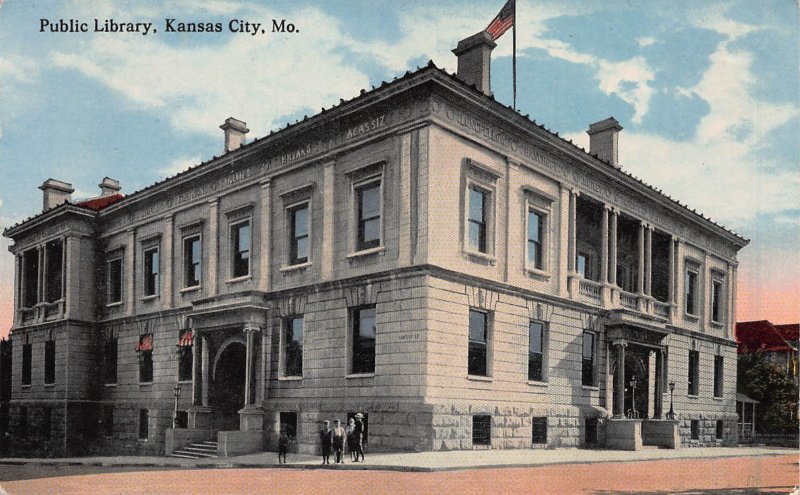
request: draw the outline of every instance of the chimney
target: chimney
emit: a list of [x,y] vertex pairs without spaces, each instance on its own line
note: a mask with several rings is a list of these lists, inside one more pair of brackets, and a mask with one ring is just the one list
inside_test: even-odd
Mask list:
[[244,136],[250,130],[246,127],[246,123],[230,116],[220,128],[224,131],[225,139],[225,152],[233,151],[239,148],[244,141]]
[[43,211],[46,211],[67,201],[71,201],[71,193],[75,192],[71,184],[50,178],[43,183],[39,188],[43,191]]
[[623,128],[615,118],[611,117],[604,120],[591,124],[587,132],[590,137],[590,149],[589,153],[596,155],[602,160],[606,161],[616,168],[620,168],[618,156],[618,139],[619,133]]
[[457,56],[458,60],[457,76],[468,84],[476,86],[480,91],[491,97],[490,82],[491,52],[497,45],[486,31],[482,31],[460,41],[457,46],[452,52]]
[[119,181],[112,179],[108,177],[104,177],[102,181],[99,185],[101,192],[101,196],[110,196],[119,193],[121,187]]

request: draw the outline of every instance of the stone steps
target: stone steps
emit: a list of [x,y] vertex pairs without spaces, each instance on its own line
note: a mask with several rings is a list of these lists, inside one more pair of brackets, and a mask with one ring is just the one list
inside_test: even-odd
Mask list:
[[204,442],[194,443],[186,446],[173,452],[170,457],[193,459],[198,459],[209,458],[218,456],[217,452],[218,442],[214,441],[202,441]]

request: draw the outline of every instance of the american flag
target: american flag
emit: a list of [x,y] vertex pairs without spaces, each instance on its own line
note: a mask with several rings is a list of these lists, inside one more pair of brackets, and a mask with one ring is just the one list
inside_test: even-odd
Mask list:
[[486,29],[493,40],[497,40],[510,28],[514,25],[514,4],[515,0],[508,0],[496,17],[494,18]]

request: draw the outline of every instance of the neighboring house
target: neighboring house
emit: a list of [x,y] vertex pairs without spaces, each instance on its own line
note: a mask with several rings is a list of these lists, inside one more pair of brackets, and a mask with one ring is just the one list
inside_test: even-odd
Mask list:
[[798,379],[798,350],[800,342],[800,324],[774,324],[766,320],[758,320],[760,321],[736,322],[736,338],[738,346],[738,353],[759,352],[763,353],[769,361],[779,365],[794,379]]
[[[618,163],[619,123],[612,118],[590,125],[588,152],[493,99],[489,86],[490,54],[495,45],[485,32],[458,43],[458,75],[451,75],[431,64],[245,145],[246,123],[232,118],[224,122],[225,154],[123,198],[117,181],[103,179],[100,198],[71,203],[71,185],[50,179],[43,184],[43,212],[5,230],[17,268],[10,409],[12,438],[16,452],[161,454],[187,442],[216,439],[223,454],[273,448],[283,427],[300,453],[316,452],[320,421],[362,414],[371,451],[599,446],[633,449],[644,445],[721,445],[736,442],[736,345],[734,340],[737,252],[749,242],[631,176]],[[675,420],[664,417],[673,404]]]

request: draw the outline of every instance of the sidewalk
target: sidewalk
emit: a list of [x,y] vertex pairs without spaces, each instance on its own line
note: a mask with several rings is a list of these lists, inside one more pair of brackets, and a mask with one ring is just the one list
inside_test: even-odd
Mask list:
[[751,457],[785,455],[798,455],[798,449],[761,447],[712,448],[649,449],[634,451],[569,449],[543,450],[489,450],[380,454],[368,454],[364,463],[353,463],[348,460],[343,464],[322,466],[320,456],[288,455],[288,464],[277,464],[277,454],[272,452],[262,452],[233,457],[195,460],[164,457],[114,456],[49,459],[37,458],[0,458],[0,464],[11,465],[105,466],[110,467],[225,468],[265,468],[382,470],[412,472],[428,472],[486,468],[515,467],[526,467],[557,464],[587,464],[605,462],[628,462],[677,459],[700,459],[734,457]]

